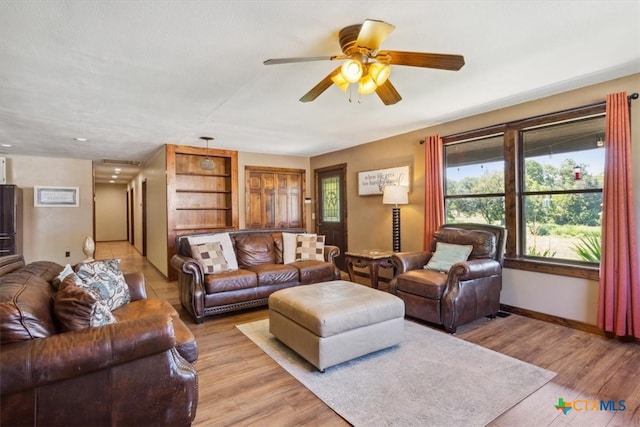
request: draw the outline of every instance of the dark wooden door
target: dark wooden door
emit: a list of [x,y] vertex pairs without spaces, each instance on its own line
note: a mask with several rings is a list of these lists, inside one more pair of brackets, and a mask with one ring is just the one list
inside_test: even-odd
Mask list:
[[347,234],[346,211],[347,202],[345,188],[346,165],[343,164],[315,170],[316,184],[316,210],[315,214],[317,230],[318,235],[324,235],[326,244],[339,247],[341,255],[336,260],[337,265],[341,270],[345,271],[344,254],[347,250]]

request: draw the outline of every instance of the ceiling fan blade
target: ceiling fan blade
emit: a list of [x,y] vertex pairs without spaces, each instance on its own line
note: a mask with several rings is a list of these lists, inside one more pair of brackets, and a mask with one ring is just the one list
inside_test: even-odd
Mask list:
[[325,91],[333,84],[332,77],[340,72],[341,67],[337,67],[335,70],[322,80],[301,98],[300,99],[301,102],[309,102],[314,100]]
[[262,62],[265,65],[272,65],[292,63],[307,62],[316,61],[331,60],[342,59],[347,57],[343,55],[336,55],[334,56],[329,56],[307,57],[282,58],[268,59]]
[[375,57],[381,57],[388,56],[390,60],[389,64],[441,69],[456,71],[460,69],[465,64],[463,56],[459,55],[414,52],[392,51],[380,51]]
[[366,19],[362,25],[356,41],[356,46],[364,47],[373,51],[378,49],[381,44],[396,27],[383,21]]
[[385,105],[391,105],[399,102],[402,98],[395,88],[391,83],[389,79],[387,81],[376,89],[376,93],[380,98]]

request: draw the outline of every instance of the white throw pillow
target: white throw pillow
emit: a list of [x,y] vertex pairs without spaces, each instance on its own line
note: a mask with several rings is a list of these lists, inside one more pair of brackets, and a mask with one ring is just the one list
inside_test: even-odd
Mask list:
[[211,242],[218,242],[221,244],[223,255],[227,263],[227,268],[230,270],[238,270],[238,264],[229,233],[217,233],[215,234],[209,234],[197,236],[192,236],[187,238],[188,242],[190,246]]
[[312,236],[316,236],[315,234],[303,233],[292,233],[282,232],[283,246],[283,264],[289,264],[295,262],[296,260],[297,236],[300,235]]

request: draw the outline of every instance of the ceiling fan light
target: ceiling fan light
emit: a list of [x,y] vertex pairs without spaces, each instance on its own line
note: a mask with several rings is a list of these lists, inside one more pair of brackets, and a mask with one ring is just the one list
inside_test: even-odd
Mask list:
[[331,77],[331,80],[344,92],[346,92],[349,85],[349,83],[344,77],[341,73],[338,73]]
[[371,93],[375,91],[377,88],[377,86],[372,77],[368,74],[360,79],[358,87],[358,93],[362,95],[366,95]]
[[369,74],[377,86],[380,86],[386,82],[390,75],[391,71],[391,67],[385,64],[376,62],[369,66]]
[[363,71],[363,67],[361,63],[356,60],[351,59],[344,62],[341,68],[341,73],[345,80],[351,83],[355,83],[362,77]]

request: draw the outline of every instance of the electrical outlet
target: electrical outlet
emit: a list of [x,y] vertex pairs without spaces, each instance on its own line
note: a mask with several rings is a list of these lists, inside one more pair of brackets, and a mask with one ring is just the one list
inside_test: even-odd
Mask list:
[[65,253],[65,257],[68,257],[66,258],[70,257],[70,251],[66,251]]

